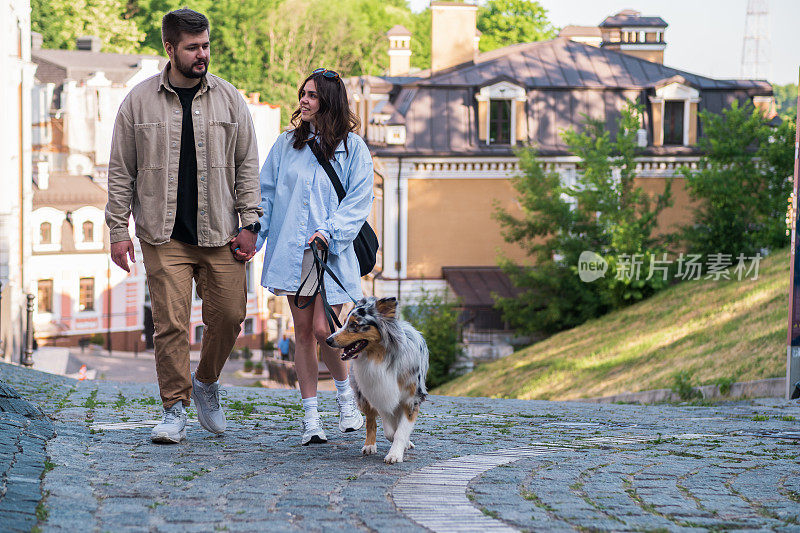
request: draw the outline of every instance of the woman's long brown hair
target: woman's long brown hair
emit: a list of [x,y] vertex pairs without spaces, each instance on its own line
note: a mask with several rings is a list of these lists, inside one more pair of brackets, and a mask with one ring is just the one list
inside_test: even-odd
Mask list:
[[[347,138],[349,132],[359,130],[359,120],[349,107],[345,85],[339,76],[333,79],[325,77],[320,73],[310,75],[303,81],[298,90],[298,100],[308,80],[314,80],[320,106],[315,116],[316,134],[319,140],[323,155],[329,160],[333,158],[336,147],[342,142],[348,155]],[[294,127],[293,134],[293,147],[301,150],[309,139],[311,132],[310,123],[303,121],[300,117],[301,113],[299,106],[291,115],[291,123]]]

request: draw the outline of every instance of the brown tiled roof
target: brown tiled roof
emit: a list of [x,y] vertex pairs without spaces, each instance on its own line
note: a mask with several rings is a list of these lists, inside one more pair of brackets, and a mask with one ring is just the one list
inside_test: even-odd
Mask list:
[[630,14],[624,11],[615,15],[607,17],[600,25],[600,27],[608,27],[612,28],[619,27],[642,27],[665,28],[669,25],[660,17],[643,17],[637,14]]
[[386,32],[386,36],[412,36],[411,32],[403,26],[398,24],[396,25]]
[[34,184],[33,191],[33,209],[44,207],[51,207],[65,211],[72,211],[85,206],[93,206],[104,210],[107,200],[107,191],[95,183],[88,176],[72,175],[61,173],[54,173],[50,175],[48,189],[40,189]]
[[108,79],[115,83],[123,84],[139,70],[140,59],[158,59],[160,68],[164,67],[168,60],[159,56],[135,54],[120,54],[74,50],[48,49],[38,49],[31,52],[32,60],[39,66],[35,75],[36,79],[43,83],[51,83],[60,84],[67,78],[77,81],[83,81],[99,71],[103,71]]
[[[577,42],[561,37],[554,40],[514,45],[479,55],[475,63],[457,66],[418,83],[428,85],[482,86],[502,76],[511,76],[521,85],[531,88],[555,87],[572,88],[648,88],[665,79],[679,74],[698,89],[733,89],[753,86],[752,81],[730,80],[718,80],[686,72],[606,48],[600,48]],[[760,82],[764,91],[771,91],[771,86],[766,82]]]
[[592,37],[601,38],[602,34],[598,26],[588,26],[566,25],[558,34],[559,37],[573,37],[577,36],[582,37]]
[[491,307],[495,304],[494,294],[503,297],[517,297],[521,291],[513,285],[508,276],[499,267],[442,267],[443,276],[461,300],[462,305],[469,307]]

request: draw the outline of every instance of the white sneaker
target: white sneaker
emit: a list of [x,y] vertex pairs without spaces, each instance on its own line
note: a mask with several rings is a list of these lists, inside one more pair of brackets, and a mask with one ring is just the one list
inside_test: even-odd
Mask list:
[[151,438],[152,442],[161,443],[178,443],[186,438],[186,432],[185,427],[187,419],[187,415],[182,402],[180,400],[168,409],[165,409],[163,421],[154,427],[151,433]]
[[354,392],[351,391],[345,394],[337,396],[337,401],[339,408],[339,429],[343,432],[350,432],[355,431],[361,428],[364,422],[363,417],[357,407]]
[[210,432],[217,434],[224,433],[227,425],[224,413],[220,406],[219,397],[219,383],[204,384],[196,379],[194,373],[192,373],[192,399],[194,400],[199,422],[202,427]]
[[301,441],[301,445],[305,446],[312,443],[318,444],[327,442],[327,438],[322,428],[320,417],[316,417],[302,420],[303,428],[303,433]]

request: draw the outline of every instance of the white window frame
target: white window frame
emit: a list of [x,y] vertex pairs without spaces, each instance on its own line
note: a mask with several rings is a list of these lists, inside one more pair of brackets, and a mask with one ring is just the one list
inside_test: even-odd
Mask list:
[[650,102],[655,106],[660,106],[661,112],[661,118],[662,146],[665,135],[666,118],[665,114],[667,101],[683,101],[684,105],[683,130],[683,146],[689,146],[690,119],[691,115],[691,103],[700,103],[699,91],[689,86],[677,82],[673,82],[656,89],[656,97],[649,97]]
[[[61,250],[61,231],[63,223],[66,218],[66,214],[62,211],[49,207],[45,207],[34,210],[32,214],[33,238],[33,252],[42,252],[57,251]],[[46,222],[51,224],[51,243],[47,244],[41,242],[41,225]]]
[[[103,247],[104,212],[97,208],[92,206],[85,206],[78,209],[72,213],[72,223],[73,227],[75,250],[101,250]],[[87,221],[93,223],[93,233],[91,241],[84,241],[83,236],[83,225]]]
[[517,121],[517,105],[524,105],[527,99],[526,88],[504,81],[481,88],[475,99],[480,102],[487,102],[486,109],[486,117],[485,130],[486,144],[491,146],[491,100],[511,100],[510,130],[510,146],[514,146],[517,141],[516,123]]

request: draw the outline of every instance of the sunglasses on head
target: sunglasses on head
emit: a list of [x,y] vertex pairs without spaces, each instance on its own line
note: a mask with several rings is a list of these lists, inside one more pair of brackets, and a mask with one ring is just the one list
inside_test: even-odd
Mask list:
[[314,76],[320,74],[324,77],[333,80],[337,79],[340,77],[338,73],[332,70],[320,67],[311,72]]

